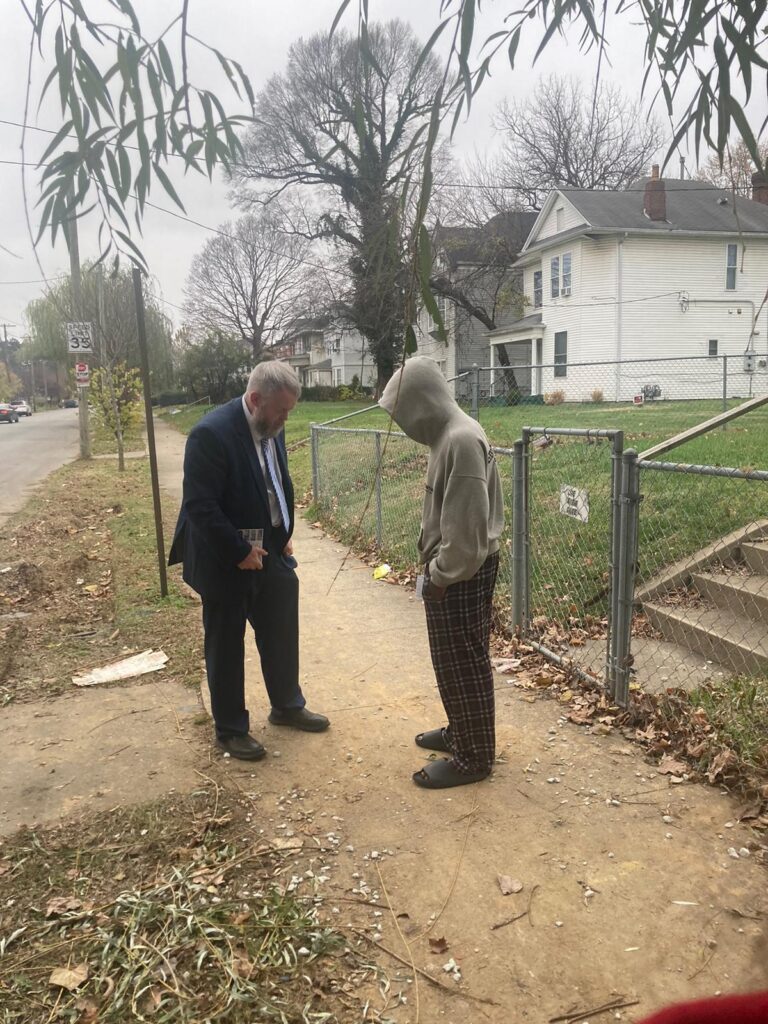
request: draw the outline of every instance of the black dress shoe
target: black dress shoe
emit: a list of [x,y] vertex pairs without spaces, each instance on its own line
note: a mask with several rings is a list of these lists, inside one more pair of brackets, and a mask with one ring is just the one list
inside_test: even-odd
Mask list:
[[234,758],[252,761],[260,760],[266,756],[266,751],[263,745],[248,734],[243,735],[236,735],[224,738],[217,738],[216,745],[222,750]]
[[291,727],[302,731],[315,732],[321,732],[327,729],[330,723],[326,716],[312,712],[305,708],[288,709],[280,710],[273,708],[270,713],[269,722],[275,725]]

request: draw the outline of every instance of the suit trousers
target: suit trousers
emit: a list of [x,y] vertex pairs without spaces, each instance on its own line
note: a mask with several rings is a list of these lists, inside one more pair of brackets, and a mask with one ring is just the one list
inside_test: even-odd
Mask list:
[[298,579],[294,570],[278,552],[272,551],[264,558],[264,570],[242,570],[253,576],[252,584],[245,593],[225,599],[202,598],[205,658],[213,717],[218,739],[247,734],[249,730],[249,715],[245,705],[244,679],[245,633],[246,621],[252,626],[260,658],[262,674],[271,706],[281,710],[305,707],[305,701],[299,683]]

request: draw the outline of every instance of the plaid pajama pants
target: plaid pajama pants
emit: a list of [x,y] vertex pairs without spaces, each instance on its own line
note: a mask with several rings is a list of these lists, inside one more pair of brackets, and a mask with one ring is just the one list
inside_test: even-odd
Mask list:
[[489,649],[492,601],[500,558],[497,552],[490,555],[473,578],[449,586],[442,601],[424,599],[431,656],[439,691],[448,719],[447,738],[455,764],[462,771],[470,773],[491,771],[495,756],[495,710],[493,677]]

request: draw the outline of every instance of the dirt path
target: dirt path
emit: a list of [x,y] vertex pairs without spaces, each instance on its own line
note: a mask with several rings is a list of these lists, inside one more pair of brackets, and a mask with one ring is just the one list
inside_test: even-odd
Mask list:
[[[601,737],[563,722],[555,702],[530,701],[505,678],[498,679],[499,765],[491,782],[446,794],[416,789],[409,775],[424,762],[412,739],[416,731],[442,722],[426,642],[422,608],[406,590],[372,580],[369,568],[349,559],[334,583],[344,549],[300,520],[295,541],[301,581],[302,680],[310,706],[332,716],[332,729],[323,736],[299,735],[270,726],[254,650],[246,668],[253,731],[271,751],[268,760],[253,767],[222,759],[221,769],[250,794],[265,833],[314,835],[319,846],[339,851],[317,858],[328,887],[327,901],[341,926],[348,921],[348,907],[335,893],[375,894],[378,906],[366,911],[368,929],[402,957],[482,1002],[443,995],[422,978],[418,986],[401,981],[407,1001],[388,1016],[399,1023],[546,1021],[574,1007],[597,1007],[622,994],[640,1005],[591,1018],[633,1020],[674,999],[768,985],[768,951],[762,929],[768,908],[765,871],[751,855],[733,860],[727,849],[747,848],[751,834],[737,822],[738,807],[730,797],[697,785],[673,785],[644,762],[641,751],[612,736]],[[147,740],[146,717],[163,738],[178,732],[176,715],[191,739],[168,740],[174,776],[150,775],[165,763],[162,745],[132,755],[145,783],[195,786],[195,748],[204,770],[209,747],[196,741],[190,697],[166,693],[168,714],[162,712],[159,680],[111,692],[125,695],[124,718],[87,733],[66,768],[85,804],[98,789],[111,791],[103,806],[138,797],[119,781],[122,754],[109,755],[106,728],[136,729],[135,745]],[[178,502],[184,437],[158,423],[161,475],[166,501]],[[40,787],[40,819],[72,809],[66,789],[57,797],[47,765],[37,765],[26,784]],[[500,873],[522,882],[522,892],[503,897],[497,884]],[[60,715],[76,715],[85,703],[85,695],[62,699]],[[462,971],[459,983],[441,969],[452,957]],[[445,938],[441,953],[431,953],[429,939]],[[391,961],[391,976],[404,978],[408,970]],[[99,760],[99,779],[82,783]],[[49,760],[38,746],[35,762]],[[153,704],[152,712],[128,713]],[[518,921],[492,928],[522,913]]]

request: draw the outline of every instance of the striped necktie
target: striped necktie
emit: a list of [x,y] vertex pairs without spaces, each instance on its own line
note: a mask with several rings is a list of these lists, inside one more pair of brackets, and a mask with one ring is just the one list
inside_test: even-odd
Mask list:
[[287,533],[290,531],[290,517],[284,492],[282,486],[279,473],[275,464],[272,448],[267,439],[262,439],[260,442],[269,481],[277,500],[283,525]]

